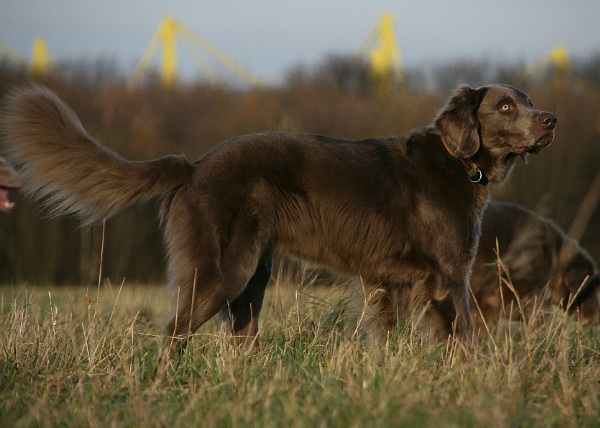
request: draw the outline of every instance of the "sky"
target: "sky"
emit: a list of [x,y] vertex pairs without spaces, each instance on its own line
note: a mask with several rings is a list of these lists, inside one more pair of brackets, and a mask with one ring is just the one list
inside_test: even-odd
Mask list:
[[[404,65],[408,68],[425,66],[458,59],[484,59],[497,62],[531,62],[558,45],[565,45],[572,58],[585,57],[600,50],[600,1],[596,0],[493,0],[438,0],[372,1],[360,0],[248,0],[244,1],[224,0],[0,0],[0,43],[27,60],[31,57],[33,41],[40,36],[44,39],[53,59],[58,62],[80,60],[93,61],[100,58],[115,61],[125,73],[131,73],[146,49],[163,17],[171,16],[264,81],[274,83],[281,81],[291,69],[300,65],[312,66],[329,54],[353,54],[376,25],[384,12],[391,12],[395,21],[395,30]],[[180,47],[178,57],[183,76],[202,73],[188,52]]]

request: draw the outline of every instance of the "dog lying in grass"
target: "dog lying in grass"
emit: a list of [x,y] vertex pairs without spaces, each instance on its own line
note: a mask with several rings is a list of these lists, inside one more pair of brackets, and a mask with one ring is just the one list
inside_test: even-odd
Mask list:
[[[474,263],[471,279],[471,288],[482,314],[475,305],[471,305],[473,316],[481,328],[481,315],[491,324],[502,318],[518,319],[530,312],[535,300],[544,300],[560,306],[572,313],[576,313],[580,319],[596,323],[600,322],[600,279],[598,267],[594,261],[578,243],[571,239],[551,220],[541,217],[518,205],[506,202],[491,202],[484,215],[478,253]],[[497,255],[501,261],[496,265]]]

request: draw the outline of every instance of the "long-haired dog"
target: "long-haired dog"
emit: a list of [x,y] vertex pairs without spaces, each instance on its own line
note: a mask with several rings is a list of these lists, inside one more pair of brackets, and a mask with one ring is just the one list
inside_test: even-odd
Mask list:
[[475,89],[467,86],[459,88],[431,124],[400,137],[351,141],[316,135],[274,132],[247,135],[224,142],[193,163],[174,155],[143,162],[128,161],[98,143],[87,134],[74,112],[50,90],[37,86],[16,90],[7,98],[2,123],[5,134],[4,144],[12,159],[21,165],[27,193],[44,198],[55,214],[77,213],[86,224],[112,216],[137,199],[162,196],[161,216],[168,253],[168,280],[177,297],[176,312],[168,327],[173,349],[184,347],[186,337],[219,312],[227,319],[233,334],[252,343],[258,332],[258,319],[275,252],[291,253],[342,272],[361,276],[373,313],[372,324],[388,331],[394,329],[398,320],[406,320],[416,304],[424,304],[433,330],[442,338],[454,331],[461,338],[473,337],[468,288],[471,267],[477,248],[482,214],[488,201],[488,182],[497,183],[505,180],[518,157],[537,152],[553,141],[556,121],[554,114],[534,108],[528,96],[514,87],[493,85]]
[[[542,305],[542,300],[559,305],[573,313],[577,312],[580,318],[597,323],[600,319],[600,279],[598,267],[589,254],[572,239],[568,238],[556,223],[513,203],[505,202],[491,202],[485,212],[479,249],[473,268],[471,287],[479,308],[471,307],[475,319],[479,321],[482,314],[487,323],[494,323],[501,318],[518,319],[530,313],[536,300]],[[496,265],[497,256],[501,261],[500,267]]]

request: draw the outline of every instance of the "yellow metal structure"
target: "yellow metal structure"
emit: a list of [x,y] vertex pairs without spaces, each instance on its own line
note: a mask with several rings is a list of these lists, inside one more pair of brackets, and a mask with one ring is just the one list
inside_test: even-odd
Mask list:
[[[39,76],[47,74],[54,65],[45,42],[42,38],[37,38],[34,42],[32,48],[32,58],[28,68],[30,73],[34,75]],[[25,68],[27,67],[27,61],[21,57],[16,53],[6,46],[0,43],[0,55],[1,55],[6,57],[19,66]]]
[[21,57],[15,52],[5,45],[1,43],[0,44],[0,56],[3,56],[7,58],[19,66],[24,68],[28,65],[27,64],[26,60]]
[[249,71],[202,38],[171,17],[163,19],[144,54],[135,69],[129,83],[129,87],[133,88],[138,86],[144,73],[147,69],[158,48],[162,48],[160,64],[160,73],[162,81],[165,86],[171,86],[175,83],[177,75],[177,43],[178,37],[190,52],[194,60],[204,69],[201,58],[193,48],[200,49],[207,53],[247,82],[254,86],[263,86],[260,80]]
[[174,19],[168,18],[163,21],[158,30],[158,37],[163,46],[161,66],[161,73],[164,83],[169,86],[173,84],[176,78],[177,59],[176,50],[176,42],[175,38],[179,27],[178,23]]
[[35,75],[45,75],[51,66],[52,62],[51,58],[47,49],[45,41],[41,38],[37,38],[33,44],[33,49],[32,60],[30,66],[30,72]]
[[568,53],[567,48],[563,45],[557,45],[550,51],[538,59],[525,69],[525,73],[530,75],[542,72],[542,73],[550,71],[554,72],[556,77],[564,78],[573,71],[573,66]]
[[389,85],[394,84],[404,85],[405,81],[405,75],[401,53],[397,43],[394,28],[394,20],[391,13],[384,13],[381,18],[378,24],[371,32],[363,42],[355,55],[368,58],[369,66],[373,77],[378,80],[388,81]]
[[564,45],[560,45],[553,48],[549,54],[549,56],[552,62],[558,69],[565,70],[572,68],[572,63],[569,56],[567,49]]

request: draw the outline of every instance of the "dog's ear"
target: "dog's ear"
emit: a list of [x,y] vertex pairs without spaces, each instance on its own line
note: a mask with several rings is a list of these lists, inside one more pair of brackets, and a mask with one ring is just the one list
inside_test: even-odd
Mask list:
[[476,89],[464,85],[457,90],[439,114],[435,120],[435,127],[440,136],[449,147],[455,151],[455,155],[462,158],[471,157],[478,151],[480,146],[479,123],[477,111],[486,89],[485,87]]

